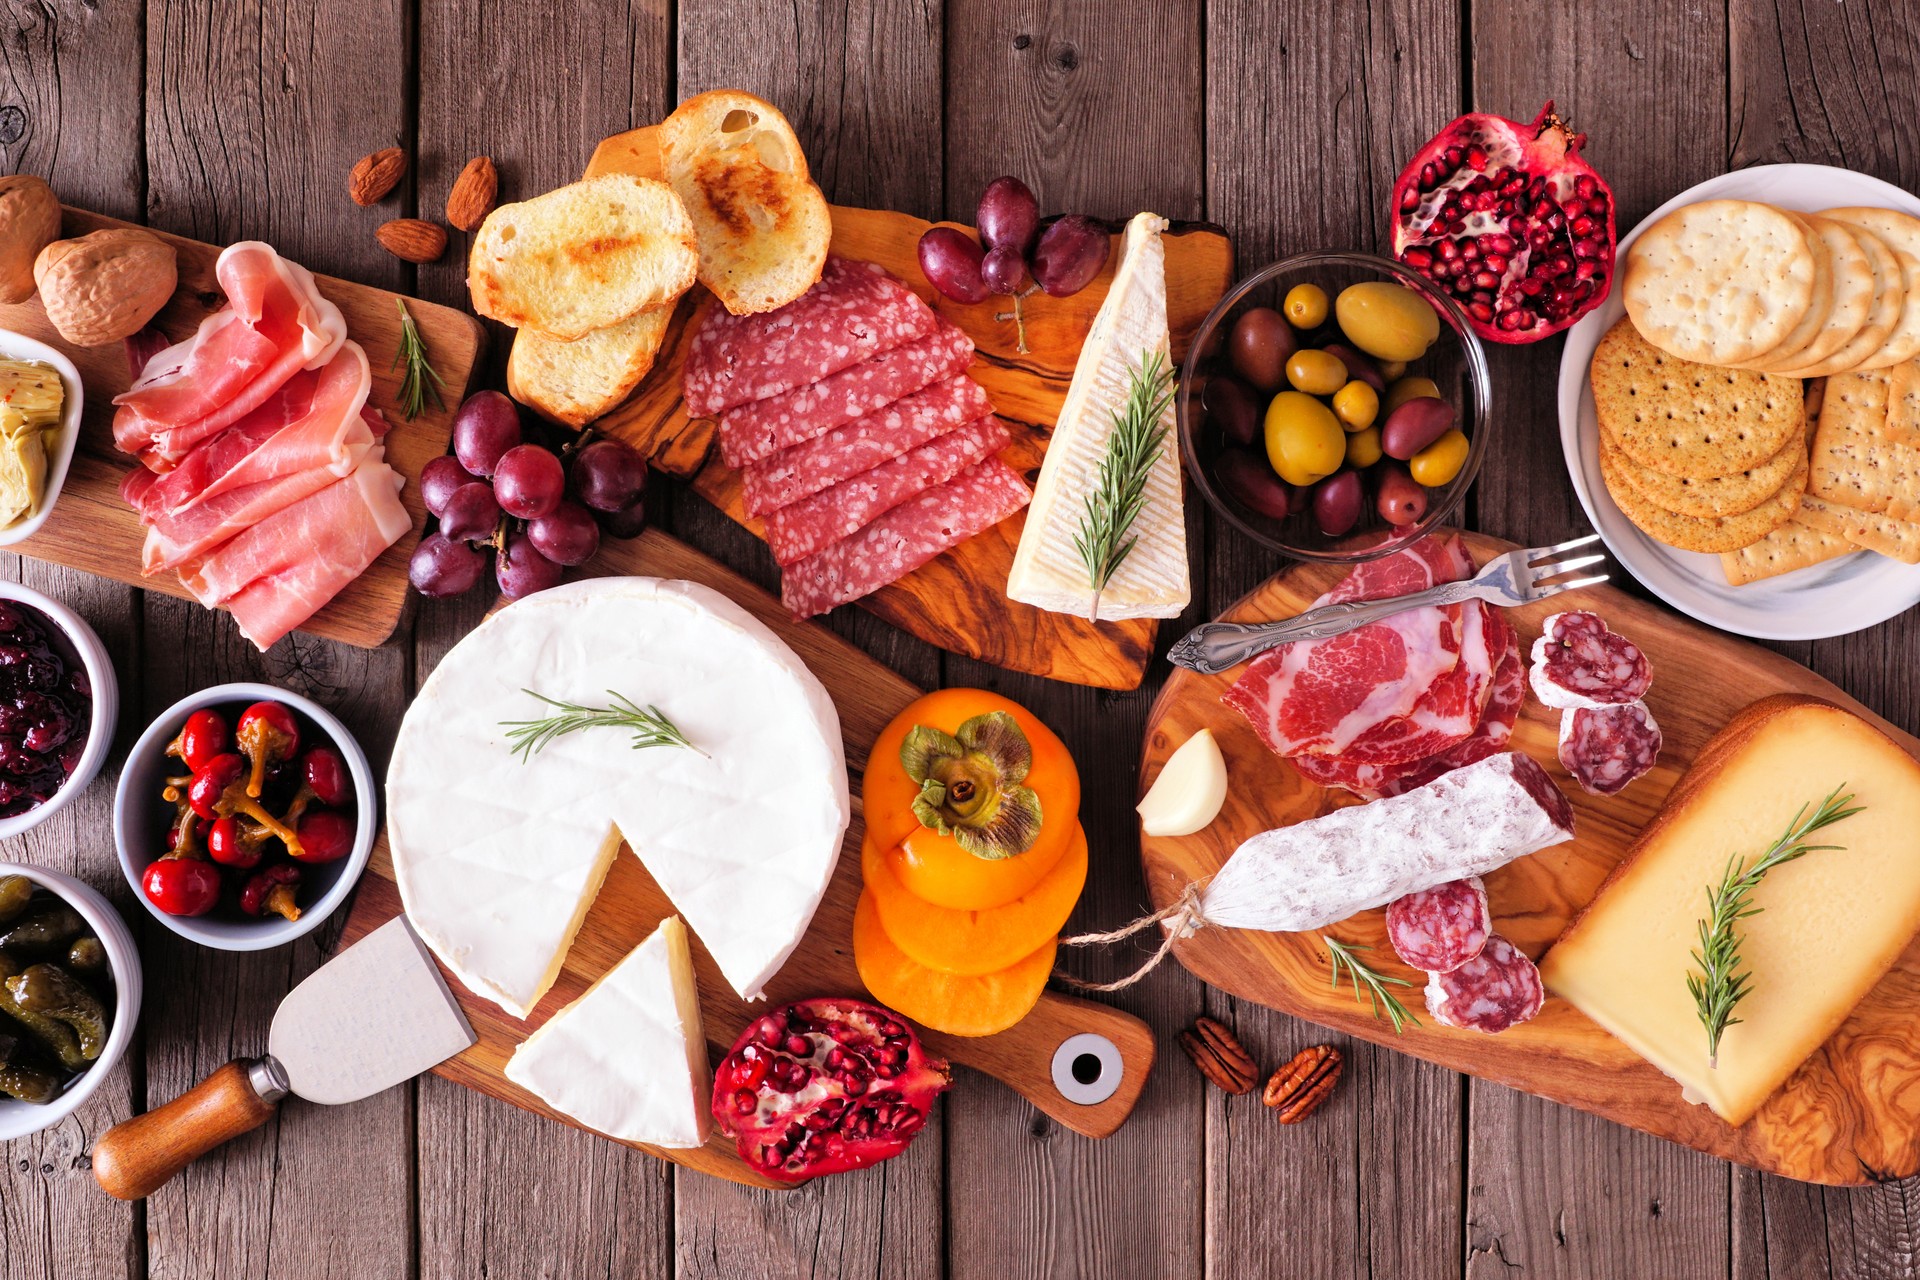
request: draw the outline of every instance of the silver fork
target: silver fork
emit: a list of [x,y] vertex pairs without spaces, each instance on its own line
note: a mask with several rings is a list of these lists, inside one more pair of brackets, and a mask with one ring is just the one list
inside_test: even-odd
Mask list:
[[1529,604],[1564,591],[1597,585],[1608,580],[1606,573],[1564,581],[1563,576],[1605,560],[1599,553],[1561,561],[1553,558],[1597,542],[1598,533],[1554,545],[1517,550],[1490,561],[1471,579],[1441,584],[1410,595],[1376,600],[1339,602],[1315,608],[1290,619],[1255,624],[1220,622],[1202,624],[1172,646],[1168,656],[1174,664],[1208,675],[1218,674],[1261,653],[1297,641],[1326,639],[1418,606],[1451,604],[1472,598],[1503,605]]

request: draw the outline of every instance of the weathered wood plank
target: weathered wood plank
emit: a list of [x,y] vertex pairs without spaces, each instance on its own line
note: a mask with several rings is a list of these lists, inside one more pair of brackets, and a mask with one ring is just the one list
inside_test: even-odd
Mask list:
[[[399,0],[270,10],[244,22],[217,3],[155,5],[146,31],[148,214],[154,225],[217,242],[261,237],[312,268],[396,288],[406,285],[403,270],[371,239],[376,220],[346,200],[344,184],[364,129],[390,140],[405,121],[405,12]],[[289,1103],[277,1119],[191,1168],[147,1203],[146,1226],[156,1273],[243,1276],[305,1270],[343,1274],[402,1274],[411,1264],[410,1092],[402,1087],[348,1108]],[[126,713],[139,726],[187,691],[231,679],[257,679],[302,691],[337,711],[382,769],[404,699],[405,648],[361,651],[293,635],[263,657],[242,640],[227,617],[152,595],[145,600],[144,688]],[[232,1056],[259,1053],[279,997],[320,963],[332,923],[290,948],[247,955],[211,951],[148,927],[147,1093],[150,1104],[174,1097]]]
[[[421,217],[441,219],[450,182],[471,156],[490,154],[500,172],[501,202],[531,197],[576,178],[600,138],[655,118],[667,102],[671,73],[667,1],[559,7],[457,0],[421,0],[418,11],[419,57],[413,202]],[[664,1165],[650,1158],[432,1077],[417,1083],[418,1274],[425,1280],[479,1275],[611,1275],[661,1278],[671,1273],[672,1182]],[[494,594],[486,584],[463,599],[421,602],[414,633],[412,688],[425,679],[449,647],[480,621]],[[417,272],[420,295],[464,308],[467,236],[455,230],[446,259]],[[492,324],[491,376],[475,385],[501,386],[508,331]]]
[[[1211,5],[1207,25],[1207,214],[1235,237],[1241,276],[1283,256],[1320,248],[1378,249],[1384,242],[1392,179],[1403,159],[1454,111],[1461,96],[1458,8],[1450,4],[1397,3],[1367,8],[1290,3],[1273,6]],[[1331,1103],[1298,1130],[1278,1126],[1259,1104],[1211,1097],[1207,1166],[1207,1259],[1214,1274],[1255,1274],[1269,1262],[1277,1241],[1330,1276],[1444,1276],[1459,1272],[1463,1085],[1453,1073],[1212,993],[1210,1004],[1232,1010],[1249,1047],[1269,1070],[1306,1045],[1333,1042],[1348,1054],[1347,1076]],[[1205,561],[1214,614],[1283,566],[1275,558],[1215,519]]]

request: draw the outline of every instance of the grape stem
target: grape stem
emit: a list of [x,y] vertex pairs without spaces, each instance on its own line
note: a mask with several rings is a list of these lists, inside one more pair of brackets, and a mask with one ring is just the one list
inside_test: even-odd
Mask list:
[[1023,300],[1037,291],[1039,286],[1035,285],[1013,295],[1013,311],[996,313],[996,320],[1004,322],[1010,319],[1015,322],[1017,338],[1017,353],[1028,354],[1030,349],[1027,343],[1024,327]]

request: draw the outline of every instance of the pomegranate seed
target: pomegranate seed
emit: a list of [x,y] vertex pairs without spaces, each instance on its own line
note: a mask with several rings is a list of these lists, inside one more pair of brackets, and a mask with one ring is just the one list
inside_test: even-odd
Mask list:
[[1588,260],[1577,263],[1575,269],[1575,278],[1583,281],[1590,280],[1596,276],[1599,270],[1599,262]]
[[1405,214],[1410,214],[1416,209],[1419,203],[1419,194],[1410,188],[1403,197],[1400,206],[1400,213]]
[[1476,170],[1484,170],[1488,162],[1488,157],[1484,148],[1477,146],[1469,148],[1466,153],[1466,162],[1468,166]]
[[1584,198],[1592,198],[1598,191],[1598,184],[1591,175],[1583,174],[1577,177],[1575,181],[1575,191]]
[[1592,259],[1597,257],[1601,249],[1595,241],[1582,239],[1575,242],[1573,246],[1574,257],[1582,259]]
[[1509,260],[1504,254],[1489,253],[1484,260],[1484,267],[1489,271],[1502,274],[1508,269]]
[[1457,258],[1460,254],[1460,246],[1452,241],[1443,240],[1436,245],[1436,250],[1440,258],[1449,262]]
[[1492,290],[1498,287],[1499,277],[1494,271],[1483,269],[1475,274],[1473,282],[1477,288],[1485,290]]
[[811,1042],[807,1037],[796,1034],[787,1037],[783,1047],[787,1053],[797,1056],[810,1054],[812,1046]]
[[1424,271],[1433,264],[1433,253],[1425,248],[1416,248],[1408,251],[1405,255],[1403,260],[1414,269]]
[[1503,330],[1516,331],[1526,327],[1531,327],[1531,320],[1526,314],[1518,310],[1514,310],[1501,314],[1499,324]]
[[749,1089],[744,1088],[736,1091],[733,1100],[734,1111],[742,1115],[750,1114],[756,1109],[756,1101],[755,1094]]
[[1468,261],[1473,261],[1479,259],[1481,251],[1477,241],[1467,240],[1461,244],[1460,251],[1462,258]]
[[1491,322],[1493,315],[1491,307],[1483,303],[1475,303],[1469,306],[1468,311],[1475,319],[1483,323]]
[[1531,276],[1522,280],[1520,286],[1521,292],[1530,297],[1538,297],[1545,289],[1544,281],[1537,277]]
[[1596,225],[1590,217],[1582,216],[1573,220],[1569,224],[1569,232],[1577,237],[1590,237],[1597,229]]

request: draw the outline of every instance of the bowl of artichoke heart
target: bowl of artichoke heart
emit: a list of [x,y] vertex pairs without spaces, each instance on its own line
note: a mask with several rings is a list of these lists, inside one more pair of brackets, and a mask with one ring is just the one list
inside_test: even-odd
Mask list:
[[113,1071],[130,1043],[141,1003],[142,975],[134,939],[120,916],[97,891],[74,878],[42,868],[0,862],[0,1142],[21,1137],[52,1127],[80,1107]]
[[0,330],[0,546],[15,544],[37,534],[55,504],[66,479],[78,437],[84,397],[80,376],[70,360],[51,346],[8,330]]

